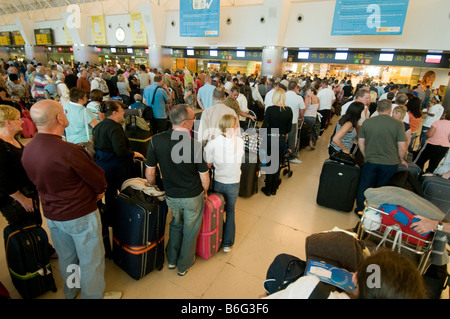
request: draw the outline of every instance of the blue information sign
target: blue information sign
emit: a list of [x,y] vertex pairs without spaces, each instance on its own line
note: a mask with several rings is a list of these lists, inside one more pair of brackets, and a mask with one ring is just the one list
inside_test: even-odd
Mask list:
[[180,0],[180,37],[219,37],[220,8],[220,0]]
[[409,1],[410,0],[336,0],[335,11],[331,35],[398,35],[402,34]]

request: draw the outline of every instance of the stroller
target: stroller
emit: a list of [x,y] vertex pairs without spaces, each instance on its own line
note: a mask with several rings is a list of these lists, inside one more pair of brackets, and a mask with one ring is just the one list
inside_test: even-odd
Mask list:
[[[284,177],[286,174],[289,179],[293,174],[293,171],[291,170],[290,165],[289,159],[291,154],[292,154],[292,150],[288,149],[285,153],[281,158],[280,166],[280,170],[283,169],[282,173]],[[298,120],[298,125],[296,137],[295,153],[298,154],[300,151],[301,145],[300,141],[301,137],[301,131],[303,124],[304,120]]]

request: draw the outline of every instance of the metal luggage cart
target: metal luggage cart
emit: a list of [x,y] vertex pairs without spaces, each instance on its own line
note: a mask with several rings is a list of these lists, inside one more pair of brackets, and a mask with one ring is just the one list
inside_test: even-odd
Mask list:
[[418,265],[418,269],[421,274],[424,274],[430,263],[430,256],[432,251],[435,233],[431,232],[427,240],[402,232],[398,225],[386,225],[377,220],[372,219],[370,215],[373,214],[381,214],[388,215],[386,212],[382,211],[375,207],[371,206],[365,201],[365,208],[357,232],[358,239],[363,240],[368,240],[376,244],[377,244],[375,250],[382,246],[390,247],[392,250],[397,249],[399,253],[406,255],[417,261]]

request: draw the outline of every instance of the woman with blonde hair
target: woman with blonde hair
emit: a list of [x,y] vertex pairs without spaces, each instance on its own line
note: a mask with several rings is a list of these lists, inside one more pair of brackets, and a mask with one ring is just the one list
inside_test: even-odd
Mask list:
[[13,107],[6,105],[0,105],[0,210],[8,222],[10,226],[19,228],[34,224],[41,224],[42,220],[39,209],[39,199],[36,188],[29,179],[21,163],[21,159],[24,148],[22,144],[16,137],[22,130],[22,126],[23,122],[19,111]]
[[127,82],[124,74],[119,74],[117,77],[117,86],[119,93],[120,96],[125,104],[128,106],[130,105],[130,94],[131,90],[129,85],[128,82]]
[[244,142],[236,133],[239,128],[239,123],[236,117],[226,113],[219,121],[219,129],[223,133],[207,143],[204,150],[205,156],[205,160],[210,167],[214,167],[213,179],[212,183],[214,192],[221,193],[224,197],[225,201],[226,221],[224,225],[223,238],[223,242],[224,252],[230,252],[234,244],[235,236],[235,203],[239,195],[242,159],[244,155]]
[[[277,171],[274,173],[266,174],[265,186],[261,190],[266,196],[275,195],[279,185],[280,164],[284,155],[289,152],[286,141],[287,136],[291,129],[293,116],[292,109],[285,104],[286,95],[284,90],[280,88],[275,90],[272,99],[273,105],[268,107],[265,112],[263,124],[261,128],[267,129],[267,142],[266,153],[268,158],[278,157],[278,162],[271,160],[271,163],[262,163],[266,165],[263,169],[267,170],[270,166],[272,171]],[[272,148],[271,141],[278,139],[279,146],[278,150]],[[272,165],[278,166],[273,169]]]
[[187,84],[185,90],[184,95],[184,99],[185,103],[189,105],[190,108],[194,110],[195,109],[195,105],[194,103],[196,99],[195,100],[195,95],[192,81],[191,83]]

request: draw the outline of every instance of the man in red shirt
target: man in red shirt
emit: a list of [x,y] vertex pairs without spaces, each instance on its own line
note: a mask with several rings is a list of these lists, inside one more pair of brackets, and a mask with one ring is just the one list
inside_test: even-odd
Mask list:
[[91,90],[90,87],[90,83],[88,79],[87,80],[88,73],[85,69],[81,71],[81,74],[77,81],[77,87],[83,89],[86,93],[86,94],[88,98]]
[[69,123],[62,107],[58,102],[51,100],[43,100],[34,104],[29,112],[38,129],[38,134],[27,144],[22,157],[22,163],[30,179],[36,186],[41,198],[43,211],[47,221],[53,243],[58,254],[60,271],[65,283],[64,288],[65,298],[72,299],[76,297],[81,287],[81,298],[104,298],[104,270],[105,266],[104,257],[105,252],[102,237],[102,228],[97,203],[103,196],[107,185],[104,171],[91,160],[89,156],[81,146],[63,141],[62,134]]

